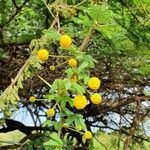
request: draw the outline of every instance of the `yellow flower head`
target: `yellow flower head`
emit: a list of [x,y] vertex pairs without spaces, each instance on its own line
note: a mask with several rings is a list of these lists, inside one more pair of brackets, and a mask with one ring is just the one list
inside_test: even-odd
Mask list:
[[55,71],[56,67],[52,65],[48,68],[52,71]]
[[60,46],[63,48],[69,48],[71,46],[72,42],[72,40],[70,36],[66,35],[62,35],[60,38]]
[[74,58],[70,59],[68,62],[68,65],[71,67],[76,67],[77,66],[77,62],[76,59],[72,59]]
[[90,99],[93,104],[100,104],[102,100],[102,98],[100,94],[96,93],[94,93],[94,94],[90,96]]
[[29,99],[30,102],[33,103],[36,101],[36,97],[35,96],[31,96]]
[[75,84],[78,80],[77,76],[75,75],[73,75],[70,79],[71,82],[75,82]]
[[97,90],[100,86],[101,82],[97,77],[93,77],[89,79],[91,80],[88,81],[88,87],[93,90]]
[[38,51],[37,56],[39,60],[44,61],[48,60],[49,56],[49,52],[47,50],[43,49],[42,49]]
[[87,104],[87,100],[85,96],[80,95],[76,95],[78,96],[75,96],[74,101],[74,107],[79,110],[80,109],[84,109],[85,108]]
[[88,140],[91,139],[92,139],[92,133],[90,131],[86,131],[83,136],[84,138]]
[[47,116],[49,117],[53,117],[55,114],[55,110],[52,108],[51,108],[47,110]]

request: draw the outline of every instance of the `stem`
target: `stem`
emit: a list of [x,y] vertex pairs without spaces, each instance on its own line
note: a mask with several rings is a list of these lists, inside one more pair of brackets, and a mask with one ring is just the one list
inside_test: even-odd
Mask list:
[[68,62],[69,61],[64,61],[66,62],[61,63],[54,67],[58,67]]
[[94,27],[91,27],[85,38],[80,47],[79,46],[80,51],[83,51],[87,46],[94,31]]
[[46,80],[41,77],[42,76],[37,75],[37,77],[38,77],[46,84],[50,87],[52,86],[46,81]]
[[63,124],[64,119],[61,113],[62,111],[62,109],[58,103],[57,105],[60,110],[60,120],[58,132],[58,136],[61,137],[61,135]]
[[80,132],[76,130],[66,126],[63,126],[63,127],[73,131],[77,132],[81,134],[85,134],[82,132]]
[[23,72],[26,67],[29,63],[29,59],[28,59],[19,71],[16,77],[14,78],[16,79],[12,79],[12,83],[9,85],[11,86],[15,85],[18,80],[18,79]]
[[46,3],[45,0],[42,0],[45,5],[54,19],[56,18]]
[[60,120],[58,132],[58,136],[61,137],[61,133],[63,125],[63,120],[64,120],[62,116],[61,115],[60,113]]
[[83,1],[79,3],[76,5],[74,6],[77,7],[88,1],[89,0],[83,0]]
[[129,134],[126,140],[125,139],[123,150],[128,150],[129,148],[129,146],[132,140],[132,136],[133,137],[137,127],[139,124],[139,119],[140,105],[140,100],[137,100],[137,105],[133,119],[132,125],[130,129]]
[[71,57],[69,56],[62,56],[52,55],[48,55],[51,57],[64,58]]

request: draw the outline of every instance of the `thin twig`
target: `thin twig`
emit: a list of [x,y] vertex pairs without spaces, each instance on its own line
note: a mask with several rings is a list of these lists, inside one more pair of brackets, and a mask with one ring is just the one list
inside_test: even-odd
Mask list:
[[69,56],[62,56],[52,55],[48,55],[51,57],[64,58],[71,57]]
[[79,48],[82,52],[87,46],[94,31],[94,28],[93,27],[91,28],[90,29],[86,36],[84,40]]
[[18,80],[18,79],[23,72],[27,65],[28,65],[29,61],[29,59],[28,59],[19,71],[16,77],[14,78],[16,79],[13,79],[11,84],[9,85],[11,86],[15,85]]
[[60,24],[59,16],[59,12],[58,11],[56,16],[57,20],[58,31],[59,33],[61,29]]
[[128,150],[130,142],[131,142],[132,138],[133,137],[136,130],[136,126],[137,127],[139,123],[139,119],[140,105],[140,101],[138,98],[137,103],[137,105],[133,119],[132,126],[130,129],[129,134],[127,138],[124,143],[124,148],[122,149],[127,150]]
[[77,7],[88,1],[89,0],[83,0],[83,1],[75,5],[75,7]]
[[52,86],[46,81],[46,80],[41,77],[42,76],[37,75],[37,77],[39,77],[44,83],[50,87]]
[[45,0],[42,0],[47,8],[54,19],[56,19],[56,18],[46,3]]

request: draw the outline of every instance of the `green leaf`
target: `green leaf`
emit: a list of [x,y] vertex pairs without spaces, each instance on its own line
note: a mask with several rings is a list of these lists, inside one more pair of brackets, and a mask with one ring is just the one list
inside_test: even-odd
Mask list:
[[65,99],[61,99],[60,101],[60,105],[62,109],[65,108],[66,104],[66,100]]
[[69,68],[65,70],[65,74],[66,73],[68,78],[70,78],[73,74],[74,76],[75,71],[76,73],[75,69]]
[[44,126],[50,126],[50,125],[52,121],[50,120],[46,120],[42,126],[46,127]]
[[50,93],[56,92],[57,88],[58,90],[57,80],[55,80],[51,86]]
[[89,63],[86,61],[85,61],[79,66],[78,71],[81,72],[83,70],[88,67]]
[[72,105],[73,101],[72,103],[73,100],[68,96],[61,96],[60,98],[59,96],[59,101],[62,108],[65,108],[67,102],[69,102],[70,106],[74,107],[72,106],[73,104]]
[[55,133],[52,133],[50,137],[54,140],[55,140],[60,144],[62,145],[63,143],[61,139],[60,138],[57,133],[53,132]]
[[58,98],[58,94],[54,93],[55,94],[48,94],[46,97],[49,101],[54,100],[57,96]]
[[145,96],[146,96],[150,97],[150,91],[146,91],[145,93],[144,91]]
[[84,26],[91,27],[92,26],[92,22],[89,18],[89,17],[85,15],[79,14],[78,18],[74,18],[73,21],[77,24],[81,25],[82,23]]
[[63,146],[56,141],[52,139],[51,139],[43,144],[46,146],[53,147],[61,147]]
[[64,84],[66,90],[70,89],[70,88],[72,84],[70,80],[66,79],[64,79],[65,83],[64,82],[65,86]]
[[90,5],[88,9],[84,9],[85,12],[89,14],[89,16],[94,20],[92,21],[96,21],[100,24],[108,24],[112,23],[112,12],[113,11],[109,10],[108,5]]
[[84,84],[87,84],[90,78],[89,76],[85,75],[83,76]]
[[63,142],[60,138],[56,132],[53,132],[53,134],[52,132],[50,137],[51,139],[43,144],[46,146],[55,147],[62,147],[63,146]]
[[66,108],[63,110],[67,116],[73,116],[75,114],[68,109]]
[[50,30],[43,30],[43,32],[48,39],[55,41],[59,40],[60,36],[61,36],[58,31],[53,29],[48,29]]
[[70,90],[77,93],[77,94],[82,95],[83,95],[84,92],[85,94],[85,91],[83,87],[76,83],[73,83]]
[[86,129],[85,121],[84,120],[82,115],[78,114],[79,115],[76,115],[74,119],[75,123],[75,126],[80,126],[78,125],[82,126],[82,129]]
[[74,120],[74,116],[71,116],[66,119],[65,124],[66,126],[70,126],[72,124]]

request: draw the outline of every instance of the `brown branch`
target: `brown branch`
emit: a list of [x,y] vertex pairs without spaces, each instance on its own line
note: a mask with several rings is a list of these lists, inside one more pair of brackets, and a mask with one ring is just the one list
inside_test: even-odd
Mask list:
[[78,7],[84,3],[88,1],[89,0],[84,0],[82,1],[74,6],[74,7]]
[[18,80],[20,76],[23,72],[26,67],[29,63],[29,59],[28,59],[19,71],[16,77],[14,78],[16,79],[13,79],[11,84],[10,85],[10,86],[14,86]]
[[0,133],[6,133],[11,131],[18,130],[27,135],[31,134],[32,132],[32,131],[36,130],[45,131],[54,131],[54,129],[49,127],[34,126],[27,126],[20,122],[15,120],[9,119],[5,119],[5,120],[7,127],[5,127],[0,129]]
[[36,125],[36,120],[35,122],[34,116],[32,111],[28,106],[27,104],[26,107],[30,114],[34,124],[35,127]]
[[98,106],[87,107],[87,111],[92,113],[89,113],[83,112],[83,115],[87,117],[90,117],[99,115],[100,113],[104,113],[108,111],[111,111],[119,113],[119,109],[122,107],[126,106],[132,103],[135,103],[138,99],[140,102],[145,101],[149,101],[150,99],[149,97],[143,96],[134,96],[136,97],[132,97],[127,99],[126,98],[124,99],[115,101],[113,100],[108,101],[103,98],[103,102]]
[[84,40],[79,48],[82,52],[85,48],[86,48],[90,41],[90,39],[95,30],[93,29],[95,28],[91,27]]
[[135,116],[134,114],[132,126],[130,129],[129,134],[127,138],[124,143],[124,148],[122,149],[127,150],[128,150],[129,146],[129,145],[131,142],[133,136],[136,130],[136,126],[137,127],[139,123],[139,118],[140,106],[140,102],[141,101],[137,100],[137,106],[135,112]]
[[17,10],[18,8],[19,10],[19,6],[16,4],[16,0],[12,0],[13,4]]

